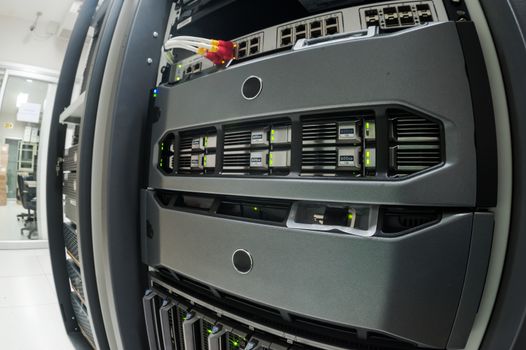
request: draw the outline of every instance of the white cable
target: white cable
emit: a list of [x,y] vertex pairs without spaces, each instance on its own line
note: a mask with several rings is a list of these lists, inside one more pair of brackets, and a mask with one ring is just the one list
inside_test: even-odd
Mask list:
[[196,47],[189,45],[177,43],[173,43],[169,45],[166,45],[165,43],[165,50],[171,49],[178,48],[193,52],[197,53],[198,49]]
[[211,44],[212,40],[212,39],[203,38],[199,37],[191,36],[177,36],[169,39],[169,40],[176,39],[186,40],[193,41],[201,42]]
[[208,49],[212,49],[213,47],[213,45],[200,42],[191,41],[185,40],[181,40],[172,38],[165,43],[165,47],[167,46],[171,46],[172,44],[179,43],[197,47],[202,47]]

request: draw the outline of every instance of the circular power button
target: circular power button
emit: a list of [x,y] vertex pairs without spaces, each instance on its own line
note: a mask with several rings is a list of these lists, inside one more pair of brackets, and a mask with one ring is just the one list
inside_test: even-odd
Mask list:
[[253,260],[249,252],[243,249],[238,249],[233,253],[232,258],[232,262],[235,270],[240,273],[242,274],[246,274],[250,272],[252,270],[253,266]]
[[243,82],[241,90],[242,95],[245,99],[250,100],[254,99],[261,93],[262,89],[262,79],[256,76],[250,76]]

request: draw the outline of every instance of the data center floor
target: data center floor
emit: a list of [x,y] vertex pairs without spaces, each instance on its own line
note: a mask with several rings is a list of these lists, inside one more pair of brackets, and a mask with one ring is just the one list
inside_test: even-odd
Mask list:
[[17,219],[17,215],[23,213],[28,213],[25,209],[13,199],[9,199],[6,206],[0,206],[0,241],[7,241],[28,240],[27,233],[29,232],[25,232],[23,236],[19,230],[24,226],[23,221]]
[[26,250],[0,250],[0,348],[13,350],[32,349],[59,349],[63,350],[74,349],[65,331],[61,317],[55,291],[48,249],[28,249]]

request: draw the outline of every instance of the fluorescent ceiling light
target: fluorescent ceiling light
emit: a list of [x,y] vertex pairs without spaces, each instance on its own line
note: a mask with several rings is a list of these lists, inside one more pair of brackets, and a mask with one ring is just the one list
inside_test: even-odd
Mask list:
[[20,93],[17,95],[16,102],[16,107],[19,108],[28,101],[29,94],[25,93]]

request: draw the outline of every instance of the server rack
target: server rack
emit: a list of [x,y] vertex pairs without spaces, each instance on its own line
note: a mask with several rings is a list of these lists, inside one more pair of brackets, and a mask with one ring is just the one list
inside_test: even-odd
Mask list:
[[[90,183],[90,172],[83,169],[91,163],[84,160],[90,158],[92,143],[90,139],[91,126],[94,122],[100,82],[107,55],[108,47],[118,12],[114,2],[108,0],[98,5],[96,1],[85,1],[82,7],[69,43],[59,81],[53,113],[50,134],[50,150],[47,161],[47,194],[49,242],[54,278],[63,319],[67,330],[77,347],[84,348],[105,349],[109,348],[104,327],[95,277],[91,239],[89,195],[86,191],[86,183]],[[85,47],[89,47],[88,62],[83,73],[81,92],[79,96],[72,100],[72,93],[81,55]],[[65,149],[66,129],[72,130],[71,146]],[[86,39],[89,30],[93,33],[90,47]]]
[[[401,96],[393,97],[393,86],[378,87],[381,97],[370,98],[351,86],[353,98],[336,111],[332,106],[342,106],[342,95],[316,97],[303,104],[292,95],[280,102],[267,93],[250,106],[222,86],[242,86],[243,79],[255,70],[266,84],[275,84],[271,70],[291,64],[280,77],[291,80],[299,78],[294,72],[293,56],[304,63],[324,61],[314,50],[262,58],[216,74],[197,76],[183,83],[158,86],[154,100],[145,85],[154,89],[163,31],[170,12],[169,3],[149,4],[140,1],[121,5],[100,87],[101,95],[91,136],[96,146],[82,164],[89,164],[91,197],[84,213],[91,213],[92,244],[98,296],[110,347],[166,349],[190,346],[188,328],[196,332],[211,330],[210,335],[192,343],[204,348],[222,348],[220,328],[226,325],[239,332],[245,331],[245,348],[253,337],[262,348],[357,348],[374,345],[383,348],[439,347],[458,348],[465,344],[482,290],[491,241],[493,217],[487,210],[495,204],[495,187],[495,145],[492,127],[493,115],[486,75],[472,67],[484,67],[477,36],[465,7],[453,11],[451,5],[444,7],[450,19],[461,23],[439,23],[376,40],[395,47],[411,46],[414,53],[431,41],[437,45],[414,57],[400,55],[400,67],[411,60],[419,69],[443,51],[451,55],[440,62],[436,73],[447,71],[457,94],[446,93],[450,106],[440,100],[448,80],[432,75],[428,92],[397,91]],[[369,231],[375,236],[344,245],[340,235],[318,240],[318,246],[340,241],[344,252],[375,251],[384,243],[387,248],[381,254],[394,257],[381,263],[363,256],[381,277],[391,263],[400,268],[398,275],[420,276],[429,270],[408,268],[411,262],[424,260],[435,267],[441,259],[436,246],[449,251],[454,257],[436,270],[436,283],[414,289],[410,297],[380,295],[388,306],[377,315],[385,320],[375,323],[373,313],[363,311],[372,319],[342,319],[337,313],[297,303],[290,298],[280,302],[248,287],[262,276],[250,271],[255,260],[268,268],[275,265],[249,242],[265,245],[258,237],[244,237],[248,231],[293,246],[308,237],[308,228],[287,225],[295,217],[279,216],[278,224],[268,224],[269,208],[301,208],[302,201],[333,205],[339,211],[343,202],[346,210],[378,206],[384,222]],[[224,172],[227,158],[225,143],[228,130],[244,127],[253,132],[253,122],[272,127],[279,117],[291,122],[290,154],[306,152],[297,141],[311,110],[324,106],[333,115],[359,111],[358,126],[373,119],[380,136],[373,145],[377,151],[399,146],[388,137],[395,124],[389,117],[393,109],[413,114],[438,126],[439,161],[413,175],[394,152],[376,154],[378,167],[384,167],[381,181],[329,181],[315,177],[307,179],[303,160],[290,158],[290,171],[267,180],[265,176],[274,174],[244,165],[243,172]],[[424,317],[420,329],[406,319],[398,324],[389,315],[418,306],[413,302],[430,293],[430,285],[439,289],[449,284],[460,290],[431,305],[444,307],[438,320],[440,332],[432,334]],[[215,129],[218,143],[214,153],[190,151],[190,155],[216,155],[213,172],[183,167],[177,144],[186,136],[206,135]],[[432,207],[432,212],[411,212],[402,228],[412,227],[415,231],[394,229],[400,236],[390,239],[383,223],[407,213],[400,206]],[[211,103],[221,117],[211,116],[203,106],[189,106],[182,102],[214,85]],[[336,329],[342,325],[350,343],[337,343],[330,339],[314,339],[304,329]],[[167,173],[159,164],[163,140],[170,132],[174,136],[173,169]],[[374,41],[322,48],[332,59],[342,52],[374,51]],[[181,322],[182,336],[169,326],[171,310],[180,306],[186,312],[195,312],[195,322]],[[365,272],[359,273],[364,289],[348,284],[345,288],[357,297],[379,281]],[[419,78],[387,60],[382,64],[391,74],[416,82]],[[463,178],[469,185],[454,188],[440,184],[439,178]],[[250,261],[248,270],[235,263],[234,254],[244,249]],[[245,213],[245,208],[255,203],[265,209],[266,214]],[[394,169],[403,170],[404,178],[384,183]],[[231,257],[221,244],[226,240],[239,245]],[[385,274],[385,289],[399,290],[399,286]],[[279,253],[284,251],[267,246],[271,256],[285,264]],[[345,75],[361,78],[358,69],[345,67]],[[314,270],[318,277],[332,273],[322,265]],[[218,210],[224,204],[239,206],[240,211]],[[426,189],[435,191],[432,199],[420,196]],[[210,236],[210,226],[220,232],[221,238]],[[277,279],[270,288],[282,296]],[[335,83],[339,76],[317,77]],[[253,320],[267,312],[278,316]],[[231,261],[216,265],[223,257],[228,254]],[[295,243],[279,237],[293,234]],[[358,56],[360,69],[369,64]],[[370,176],[376,172],[366,170],[357,175]],[[345,193],[345,185],[353,189],[353,195]],[[195,264],[196,251],[203,259]],[[148,274],[146,265],[158,270]],[[138,327],[149,334],[133,332]],[[131,75],[137,82],[126,84]],[[465,119],[461,114],[472,116],[474,121]],[[292,255],[300,262],[304,255]],[[458,135],[471,135],[459,141]],[[201,232],[190,239],[187,234]],[[202,246],[195,239],[208,242]],[[243,116],[236,112],[245,108]],[[332,289],[330,295],[339,297]]]

